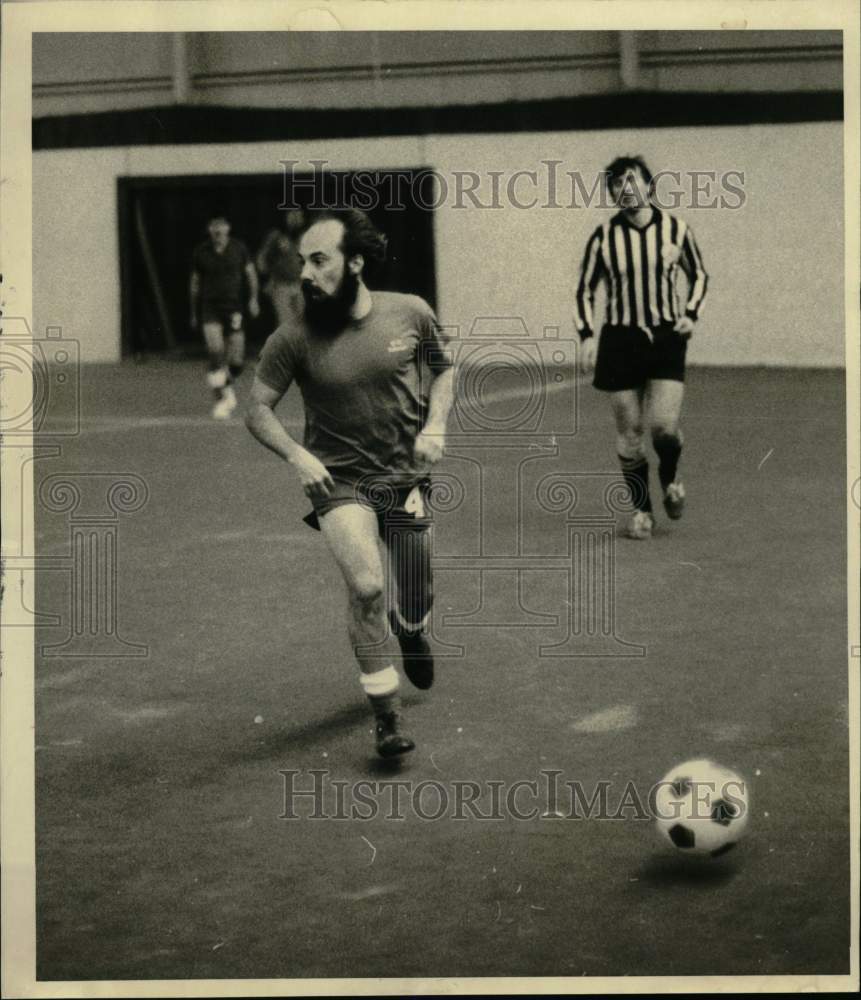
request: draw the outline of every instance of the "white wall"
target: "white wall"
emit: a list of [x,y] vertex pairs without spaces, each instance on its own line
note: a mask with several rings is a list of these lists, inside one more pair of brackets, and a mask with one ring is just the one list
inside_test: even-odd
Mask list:
[[83,362],[117,360],[120,352],[120,294],[116,178],[127,172],[128,152],[122,149],[65,150],[33,155],[33,214],[32,218],[34,330],[44,331],[47,326],[61,326],[64,337],[79,340]]
[[[737,210],[679,208],[679,213],[694,229],[710,278],[709,296],[689,356],[694,364],[843,366],[844,362],[843,307],[843,208],[841,127],[837,123],[776,126],[662,129],[495,136],[436,137],[429,140],[429,161],[451,170],[534,169],[540,159],[558,159],[590,178],[620,152],[642,152],[653,169],[745,171],[747,203]],[[440,211],[437,262],[441,301],[449,318],[466,317],[480,309],[523,315],[537,336],[544,324],[570,325],[573,273],[590,232],[608,212],[597,209],[538,209]]]
[[[727,365],[843,366],[843,320],[842,129],[839,122],[765,126],[459,136],[436,136],[407,138],[40,152],[34,154],[34,305],[36,326],[61,325],[66,335],[80,339],[84,361],[110,361],[119,358],[119,270],[116,209],[116,176],[279,171],[281,159],[327,159],[333,169],[433,166],[454,190],[453,170],[504,170],[503,183],[517,169],[542,171],[541,160],[557,159],[590,179],[618,152],[641,151],[656,169],[744,170],[746,202],[740,210],[680,208],[679,213],[693,226],[711,277],[710,296],[689,356],[693,363]],[[549,324],[568,334],[576,270],[587,235],[605,213],[599,208],[486,209],[455,206],[454,194],[436,211],[435,228],[439,310],[443,321],[469,329],[477,316],[520,316],[535,337]],[[559,187],[558,202],[568,204],[567,188]],[[528,183],[518,189],[524,201],[530,194]],[[489,187],[477,191],[483,201],[489,200]]]

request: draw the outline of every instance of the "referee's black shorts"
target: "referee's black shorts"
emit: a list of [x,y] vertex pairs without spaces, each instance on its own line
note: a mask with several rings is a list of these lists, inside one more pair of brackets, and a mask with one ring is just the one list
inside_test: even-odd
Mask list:
[[642,328],[605,324],[602,329],[598,345],[593,384],[598,390],[617,391],[642,388],[649,380],[662,379],[684,382],[685,362],[688,338],[675,332],[672,325],[668,324],[652,329],[652,339]]

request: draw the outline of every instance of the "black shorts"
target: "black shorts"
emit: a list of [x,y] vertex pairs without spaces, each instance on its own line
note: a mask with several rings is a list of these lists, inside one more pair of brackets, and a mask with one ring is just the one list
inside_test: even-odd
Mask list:
[[203,303],[201,310],[201,324],[216,323],[220,324],[225,335],[243,332],[243,312],[241,308],[220,305],[215,303]]
[[376,511],[380,536],[385,537],[387,526],[425,530],[432,524],[431,508],[427,503],[432,481],[427,477],[417,479],[387,478],[376,480],[349,481],[334,479],[335,487],[325,499],[313,502],[314,510],[302,519],[315,530],[320,530],[319,518],[337,507],[349,504],[358,504]]
[[688,338],[674,331],[670,324],[652,329],[652,340],[642,328],[626,326],[614,326],[607,324],[602,329],[597,351],[597,357],[593,383],[595,388],[606,391],[617,391],[640,388],[652,379],[663,379],[684,382],[685,372],[685,361]]

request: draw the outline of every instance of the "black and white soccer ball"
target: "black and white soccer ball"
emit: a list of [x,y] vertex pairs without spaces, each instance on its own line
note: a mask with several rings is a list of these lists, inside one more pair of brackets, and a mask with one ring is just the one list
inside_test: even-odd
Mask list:
[[696,759],[679,764],[668,772],[656,788],[653,801],[656,828],[662,841],[687,854],[716,857],[730,850],[745,833],[749,820],[749,791],[747,783],[740,775],[707,759]]

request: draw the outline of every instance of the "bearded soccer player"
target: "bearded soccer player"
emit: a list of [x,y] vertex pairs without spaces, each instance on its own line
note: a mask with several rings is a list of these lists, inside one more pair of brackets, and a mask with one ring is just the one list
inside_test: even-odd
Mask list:
[[[682,220],[651,203],[652,175],[642,157],[619,157],[607,169],[610,193],[620,211],[594,231],[586,246],[575,301],[575,324],[581,339],[581,365],[585,374],[594,371],[594,386],[608,394],[615,421],[619,461],[636,509],[627,528],[628,537],[647,540],[652,535],[654,520],[649,487],[649,466],[644,441],[647,426],[658,461],[658,472],[666,515],[675,520],[682,516],[686,493],[678,471],[683,441],[680,419],[684,388],[686,349],[702,309],[708,280],[692,229]],[[594,291],[603,279],[607,287],[607,314],[596,350],[593,323]],[[677,287],[680,269],[688,278],[687,302],[681,306]]]
[[[300,237],[302,307],[271,335],[262,349],[245,423],[256,438],[292,466],[314,510],[304,520],[321,531],[345,580],[348,598],[348,632],[360,670],[360,683],[375,713],[377,752],[391,758],[414,749],[413,740],[402,730],[398,675],[394,663],[379,658],[387,636],[381,539],[387,545],[398,592],[397,605],[388,616],[402,655],[404,672],[415,687],[426,689],[433,683],[433,661],[425,630],[432,602],[430,521],[427,505],[431,468],[443,454],[445,427],[453,396],[453,371],[445,347],[447,339],[430,307],[417,296],[369,290],[364,280],[365,269],[385,260],[386,241],[361,210],[336,210],[316,215]],[[303,445],[293,439],[273,411],[294,380],[302,392],[306,419]]]
[[249,287],[248,310],[252,317],[259,315],[258,287],[256,271],[244,244],[230,236],[230,224],[224,217],[216,216],[210,220],[208,227],[209,239],[196,247],[193,257],[190,285],[191,326],[195,331],[201,321],[209,360],[208,382],[216,399],[211,415],[216,419],[228,419],[238,403],[232,386],[244,367],[245,344],[242,295],[244,283]]

